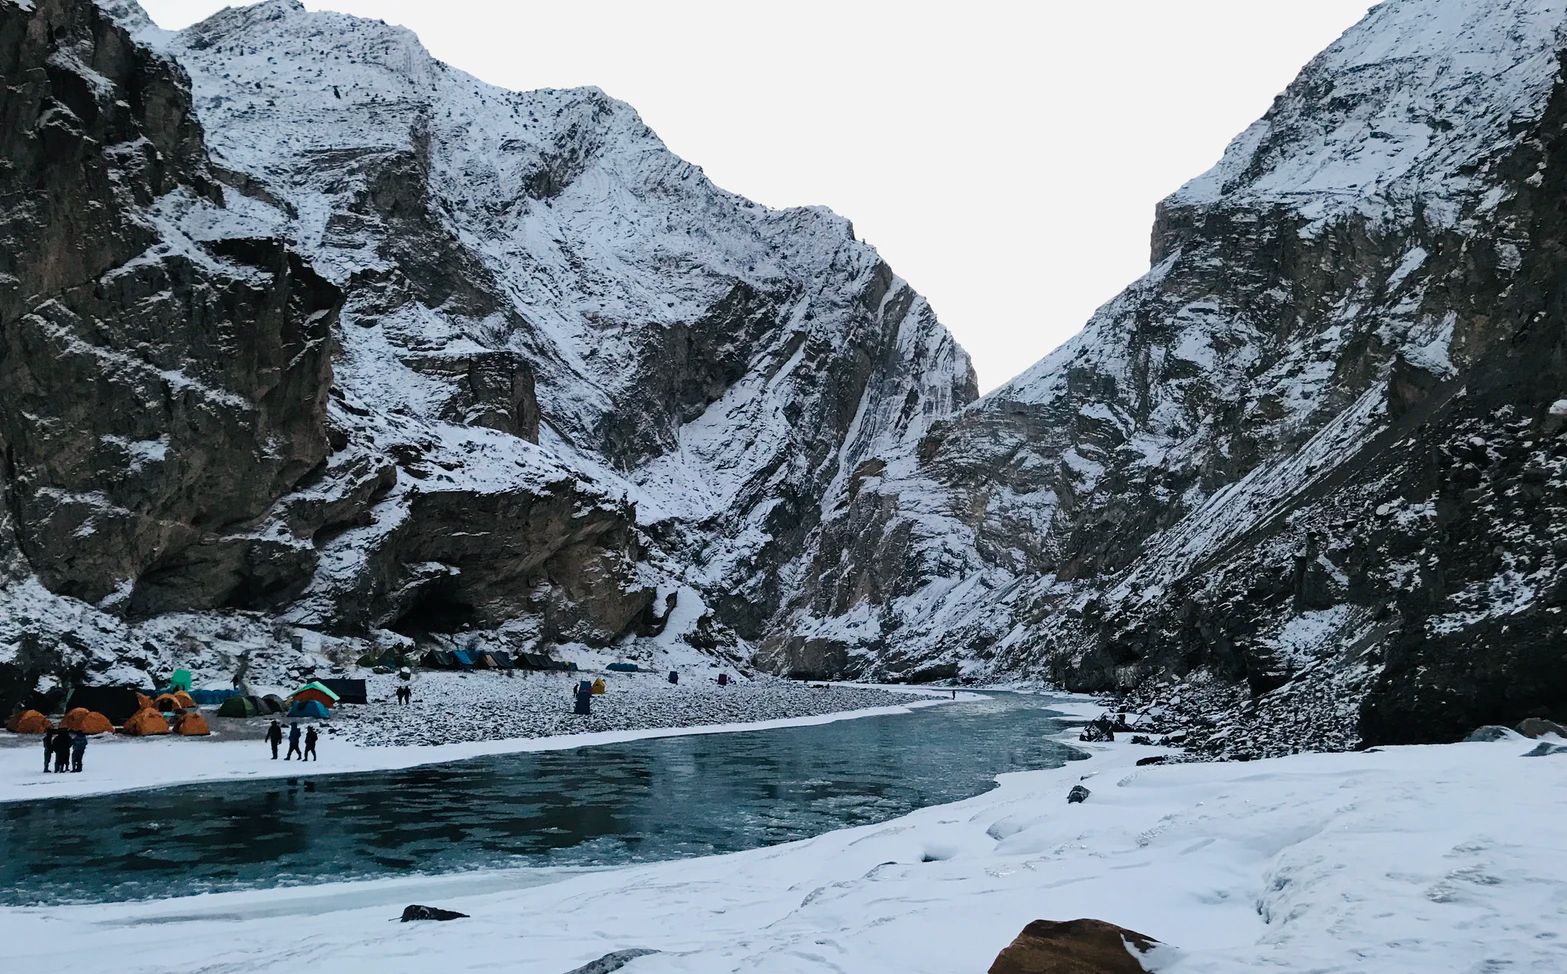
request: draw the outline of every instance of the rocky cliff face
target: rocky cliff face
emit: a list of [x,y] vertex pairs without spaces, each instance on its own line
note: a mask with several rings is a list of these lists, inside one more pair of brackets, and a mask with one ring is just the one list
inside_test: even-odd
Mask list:
[[179,34],[159,31],[132,2],[0,0],[3,220],[0,224],[0,435],[6,447],[0,666],[10,694],[61,668],[132,680],[216,644],[213,666],[302,645],[354,657],[369,644],[457,635],[521,649],[570,642],[634,653],[681,601],[693,642],[731,652],[760,637],[796,583],[812,528],[866,456],[907,448],[977,395],[971,367],[925,303],[839,217],[820,209],[770,211],[719,189],[667,150],[630,109],[595,90],[503,92],[433,61],[408,31],[278,0],[224,12]]
[[1046,360],[978,402],[968,361],[923,301],[831,212],[765,209],[719,189],[664,147],[630,109],[595,90],[503,92],[435,62],[405,30],[272,0],[169,34],[124,0],[0,0],[0,430],[6,503],[0,528],[0,690],[12,696],[41,678],[145,679],[180,662],[304,673],[394,642],[457,639],[513,648],[574,644],[636,655],[673,638],[789,673],[913,679],[1032,676],[1170,706],[1208,751],[1245,756],[1313,746],[1456,738],[1476,724],[1566,714],[1567,356],[1562,346],[1566,0],[1388,0],[1313,63],[1215,167],[1159,207],[1149,272]]
[[1163,203],[1156,220],[1151,273],[1101,310],[1077,338],[1011,383],[933,428],[912,454],[882,456],[850,499],[821,524],[814,571],[765,652],[782,669],[905,677],[1029,673],[1082,690],[1126,690],[1184,711],[1210,749],[1242,756],[1312,746],[1456,738],[1476,726],[1567,708],[1561,580],[1567,561],[1562,293],[1563,23],[1562,3],[1388,0],[1313,63],[1211,171]]

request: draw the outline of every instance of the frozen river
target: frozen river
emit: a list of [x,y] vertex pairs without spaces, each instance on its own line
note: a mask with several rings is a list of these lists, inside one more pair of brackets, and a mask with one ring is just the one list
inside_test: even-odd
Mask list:
[[184,785],[119,794],[0,805],[0,904],[139,899],[199,892],[512,866],[609,866],[730,852],[809,837],[838,828],[882,822],[919,808],[983,794],[998,773],[1059,767],[1073,752],[1050,738],[1064,726],[1048,709],[1049,697],[997,694],[903,714],[761,731],[657,739],[567,751],[515,754],[385,772]]

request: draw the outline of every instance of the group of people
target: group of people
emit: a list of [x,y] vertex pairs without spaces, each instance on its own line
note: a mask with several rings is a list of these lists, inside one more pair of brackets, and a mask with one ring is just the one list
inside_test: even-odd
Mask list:
[[62,728],[46,730],[43,738],[44,760],[44,772],[82,772],[84,756],[88,741],[87,735],[81,730],[72,731]]
[[[303,762],[314,758],[319,761],[316,749],[319,736],[315,726],[308,727],[303,734],[304,749],[300,752],[301,735],[300,725],[296,722],[290,724],[288,734],[289,748],[283,760],[290,760],[297,754]],[[280,746],[284,738],[283,729],[278,720],[273,719],[264,738],[271,747],[272,759],[277,760]]]
[[401,705],[406,705],[411,703],[412,693],[412,687],[404,685],[396,687],[396,694],[397,702]]

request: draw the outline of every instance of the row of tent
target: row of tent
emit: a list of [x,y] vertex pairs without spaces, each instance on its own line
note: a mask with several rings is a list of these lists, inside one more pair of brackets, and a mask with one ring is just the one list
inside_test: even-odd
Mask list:
[[496,669],[501,670],[521,669],[543,671],[568,671],[576,669],[575,664],[554,660],[544,655],[524,653],[511,654],[504,651],[479,652],[462,650],[452,651],[431,650],[425,653],[420,662],[425,669],[452,670]]
[[[147,736],[176,733],[182,736],[206,736],[212,732],[203,715],[193,709],[171,714],[167,717],[154,708],[150,703],[123,721],[122,729],[126,735]],[[69,710],[61,719],[58,726],[63,730],[76,731],[91,735],[114,732],[116,726],[106,715],[83,707],[76,707]],[[56,726],[40,711],[28,709],[13,715],[6,725],[12,732],[26,734],[42,734]]]

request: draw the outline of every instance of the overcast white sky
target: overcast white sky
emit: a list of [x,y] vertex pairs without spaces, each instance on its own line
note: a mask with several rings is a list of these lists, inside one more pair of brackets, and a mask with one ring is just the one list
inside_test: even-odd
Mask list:
[[[702,167],[717,184],[768,205],[826,204],[852,220],[858,232],[923,294],[973,357],[986,391],[1018,373],[1077,331],[1096,308],[1145,271],[1154,203],[1215,162],[1230,139],[1263,113],[1301,66],[1363,15],[1371,0],[946,0],[938,3],[873,0],[791,0],[787,2],[611,0],[305,0],[310,9],[333,9],[406,25],[440,58],[489,82],[516,89],[594,85],[633,105],[675,152]],[[209,0],[141,0],[164,28],[181,28],[227,5]]]

